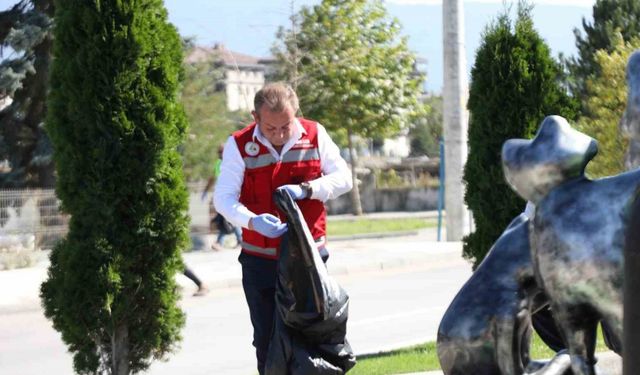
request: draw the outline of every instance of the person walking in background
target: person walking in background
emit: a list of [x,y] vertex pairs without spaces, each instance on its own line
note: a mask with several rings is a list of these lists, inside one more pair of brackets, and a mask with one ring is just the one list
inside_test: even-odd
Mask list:
[[316,242],[321,256],[325,262],[329,256],[326,246],[326,213],[324,202],[349,191],[352,186],[351,173],[336,144],[332,141],[324,127],[316,122],[295,116],[299,108],[297,95],[291,87],[282,83],[270,83],[256,93],[252,115],[255,122],[234,133],[225,143],[220,172],[214,191],[214,205],[217,211],[235,226],[242,227],[242,250],[238,259],[242,266],[242,282],[254,330],[253,343],[255,347],[259,373],[263,375],[272,326],[274,322],[276,273],[280,236],[286,232],[288,226],[281,221],[272,196],[276,189],[285,189],[296,200]]
[[185,276],[195,283],[198,288],[194,294],[192,295],[195,296],[203,296],[207,294],[208,294],[209,290],[207,286],[203,283],[191,269],[185,265],[183,273]]
[[[236,240],[236,246],[240,246],[242,241],[241,229],[227,221],[224,217],[216,212],[212,201],[209,202],[210,232],[217,230],[218,234],[215,242],[211,246],[212,250],[219,251],[224,249],[224,239],[229,234],[234,233]],[[208,180],[202,193],[201,200],[204,201],[208,198],[208,191],[213,187],[214,183],[219,177],[222,160],[224,145],[220,145],[218,148],[218,157],[214,164],[214,173]]]

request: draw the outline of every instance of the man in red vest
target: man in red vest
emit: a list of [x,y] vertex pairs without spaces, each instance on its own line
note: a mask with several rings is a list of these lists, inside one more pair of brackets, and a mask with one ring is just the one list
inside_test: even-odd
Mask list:
[[324,127],[316,122],[295,116],[299,108],[297,95],[291,87],[282,83],[266,84],[255,96],[252,114],[255,122],[232,134],[225,144],[220,174],[214,192],[214,204],[217,211],[233,224],[243,228],[242,249],[239,259],[243,273],[243,286],[254,330],[253,344],[256,348],[259,374],[263,375],[275,309],[276,267],[280,237],[287,229],[287,224],[282,222],[272,196],[277,188],[286,189],[297,202],[316,242],[321,256],[326,263],[329,255],[326,248],[326,211],[323,202],[349,191],[352,186],[351,173],[336,144],[332,141]]

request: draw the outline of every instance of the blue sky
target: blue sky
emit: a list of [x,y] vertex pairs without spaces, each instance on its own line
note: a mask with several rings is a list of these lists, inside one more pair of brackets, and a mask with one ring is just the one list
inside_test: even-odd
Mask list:
[[[198,44],[209,45],[221,41],[228,49],[256,56],[269,56],[278,26],[287,25],[293,2],[295,12],[302,6],[318,4],[319,0],[165,0],[171,22],[175,24],[183,36],[196,36]],[[410,48],[427,61],[427,90],[434,92],[442,91],[442,2],[437,0],[385,0],[390,16],[398,18],[403,27],[402,34],[408,36]],[[575,54],[575,39],[572,29],[581,27],[582,17],[591,20],[591,11],[595,0],[536,0],[533,17],[537,29],[550,46],[554,55],[561,52],[567,55]],[[503,9],[502,0],[468,0],[464,2],[465,18],[465,43],[467,51],[468,72],[473,64],[473,57],[479,44],[482,30]],[[0,11],[14,4],[16,0],[0,0]]]
[[[170,18],[183,35],[195,35],[199,43],[208,45],[222,41],[229,49],[257,56],[267,56],[274,41],[277,28],[281,25],[287,25],[291,9],[292,0],[237,0],[233,1],[219,0],[165,0]],[[435,0],[388,0],[384,1],[391,16],[398,18],[403,27],[402,34],[409,37],[409,46],[421,57],[427,59],[427,91],[440,92],[442,87],[442,2]],[[581,29],[581,23],[583,16],[590,20],[594,0],[539,0],[534,2],[533,18],[540,35],[549,43],[554,56],[561,52],[567,55],[575,55],[575,38],[572,30],[577,27]],[[465,16],[465,42],[467,50],[467,65],[470,72],[476,50],[479,45],[482,29],[503,10],[502,0],[477,0],[464,2]],[[320,3],[320,0],[294,0],[295,9]]]

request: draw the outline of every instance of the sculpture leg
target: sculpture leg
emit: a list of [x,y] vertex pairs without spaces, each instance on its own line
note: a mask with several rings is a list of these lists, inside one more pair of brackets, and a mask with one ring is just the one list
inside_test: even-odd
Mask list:
[[554,306],[554,310],[558,315],[566,319],[558,319],[559,327],[566,338],[571,359],[571,367],[574,375],[596,375],[595,368],[595,355],[594,357],[596,338],[596,331],[598,320],[593,317],[589,317],[589,312],[581,311],[573,315]]
[[619,355],[622,355],[622,325],[618,319],[603,319],[601,323],[602,327],[604,341],[607,347],[612,350]]

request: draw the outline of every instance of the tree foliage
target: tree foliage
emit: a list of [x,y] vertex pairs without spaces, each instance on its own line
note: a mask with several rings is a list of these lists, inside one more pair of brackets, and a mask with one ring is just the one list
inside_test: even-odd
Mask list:
[[531,8],[521,1],[518,7],[517,18],[513,24],[505,10],[484,32],[471,74],[471,82],[468,108],[470,112],[469,133],[469,144],[470,150],[464,172],[464,180],[467,186],[465,200],[474,215],[476,230],[464,239],[464,256],[478,265],[492,245],[513,218],[523,210],[525,203],[506,185],[501,165],[501,149],[504,142],[511,138],[531,138],[545,116],[555,114],[571,119],[575,116],[575,107],[556,79],[560,71],[560,65],[551,57],[549,48],[536,31],[530,16]]
[[599,74],[590,77],[586,82],[585,102],[587,115],[581,118],[576,125],[578,129],[594,138],[598,141],[598,156],[587,165],[586,172],[591,177],[603,177],[625,172],[624,154],[628,146],[628,141],[618,127],[625,110],[627,101],[626,64],[631,54],[640,47],[640,38],[636,37],[626,43],[621,32],[613,35],[613,49],[610,53],[604,49],[596,51],[594,61]]
[[[392,135],[409,123],[409,115],[420,109],[419,100],[421,89],[422,77],[413,75],[415,56],[408,48],[406,38],[399,38],[400,26],[396,19],[388,19],[383,3],[377,0],[323,0],[320,4],[311,8],[303,7],[300,13],[300,28],[294,36],[291,32],[280,33],[283,40],[283,47],[274,51],[280,66],[287,67],[288,80],[296,86],[305,115],[320,121],[329,129],[348,132],[365,137],[382,137]],[[297,76],[293,76],[290,60],[292,55],[297,55]]]
[[[416,58],[407,46],[407,40],[399,36],[400,26],[397,20],[388,17],[381,0],[323,0],[319,5],[303,8],[294,18],[294,28],[279,31],[280,45],[273,50],[281,75],[296,88],[304,115],[320,122],[335,133],[346,134],[348,143],[354,134],[366,138],[383,138],[397,133],[400,129],[409,125],[413,116],[417,116],[422,109],[419,99],[423,77],[413,74]],[[357,185],[354,183],[354,205],[356,213],[361,213]],[[351,151],[351,161],[355,158]]]
[[578,55],[567,60],[566,64],[570,73],[570,86],[574,96],[582,100],[583,113],[586,109],[586,101],[589,97],[586,85],[591,76],[600,74],[599,65],[595,58],[597,50],[605,50],[608,54],[615,49],[616,29],[621,34],[624,41],[630,41],[633,37],[640,37],[640,2],[636,0],[597,0],[593,6],[593,21],[589,22],[583,18],[582,23],[584,34],[578,29],[574,29],[576,40],[576,46],[578,50]]
[[52,148],[44,130],[44,119],[46,115],[46,96],[48,88],[49,67],[51,55],[51,26],[54,9],[52,0],[22,0],[8,10],[0,12],[0,56],[4,58],[9,50],[9,54],[0,64],[0,100],[11,100],[11,104],[0,111],[0,161],[8,162],[8,169],[0,173],[0,187],[7,188],[32,187],[52,187],[54,183],[54,168],[51,155]]
[[75,371],[84,374],[106,373],[121,374],[140,372],[148,367],[152,358],[162,358],[173,349],[184,323],[184,316],[176,304],[178,297],[174,276],[182,268],[181,253],[188,243],[187,195],[183,180],[181,159],[177,150],[186,130],[184,115],[177,98],[182,59],[182,51],[177,30],[167,22],[167,14],[160,0],[131,0],[96,2],[73,0],[58,0],[56,4],[54,57],[52,68],[47,129],[53,144],[58,175],[57,194],[70,217],[69,232],[51,253],[48,278],[42,286],[41,293],[46,316],[50,318],[73,354]]
[[217,157],[217,149],[219,145],[223,144],[232,132],[250,121],[249,115],[245,113],[227,111],[225,93],[216,91],[216,87],[224,78],[224,73],[217,61],[216,56],[211,56],[211,60],[185,64],[185,77],[181,95],[181,99],[189,124],[189,131],[182,150],[185,176],[187,180],[192,181],[204,179],[212,175],[214,162]]
[[413,124],[409,132],[411,151],[411,156],[418,156],[425,155],[432,157],[439,155],[439,142],[443,134],[443,100],[442,96],[432,96],[426,99],[425,106],[428,113],[424,116],[416,119]]

